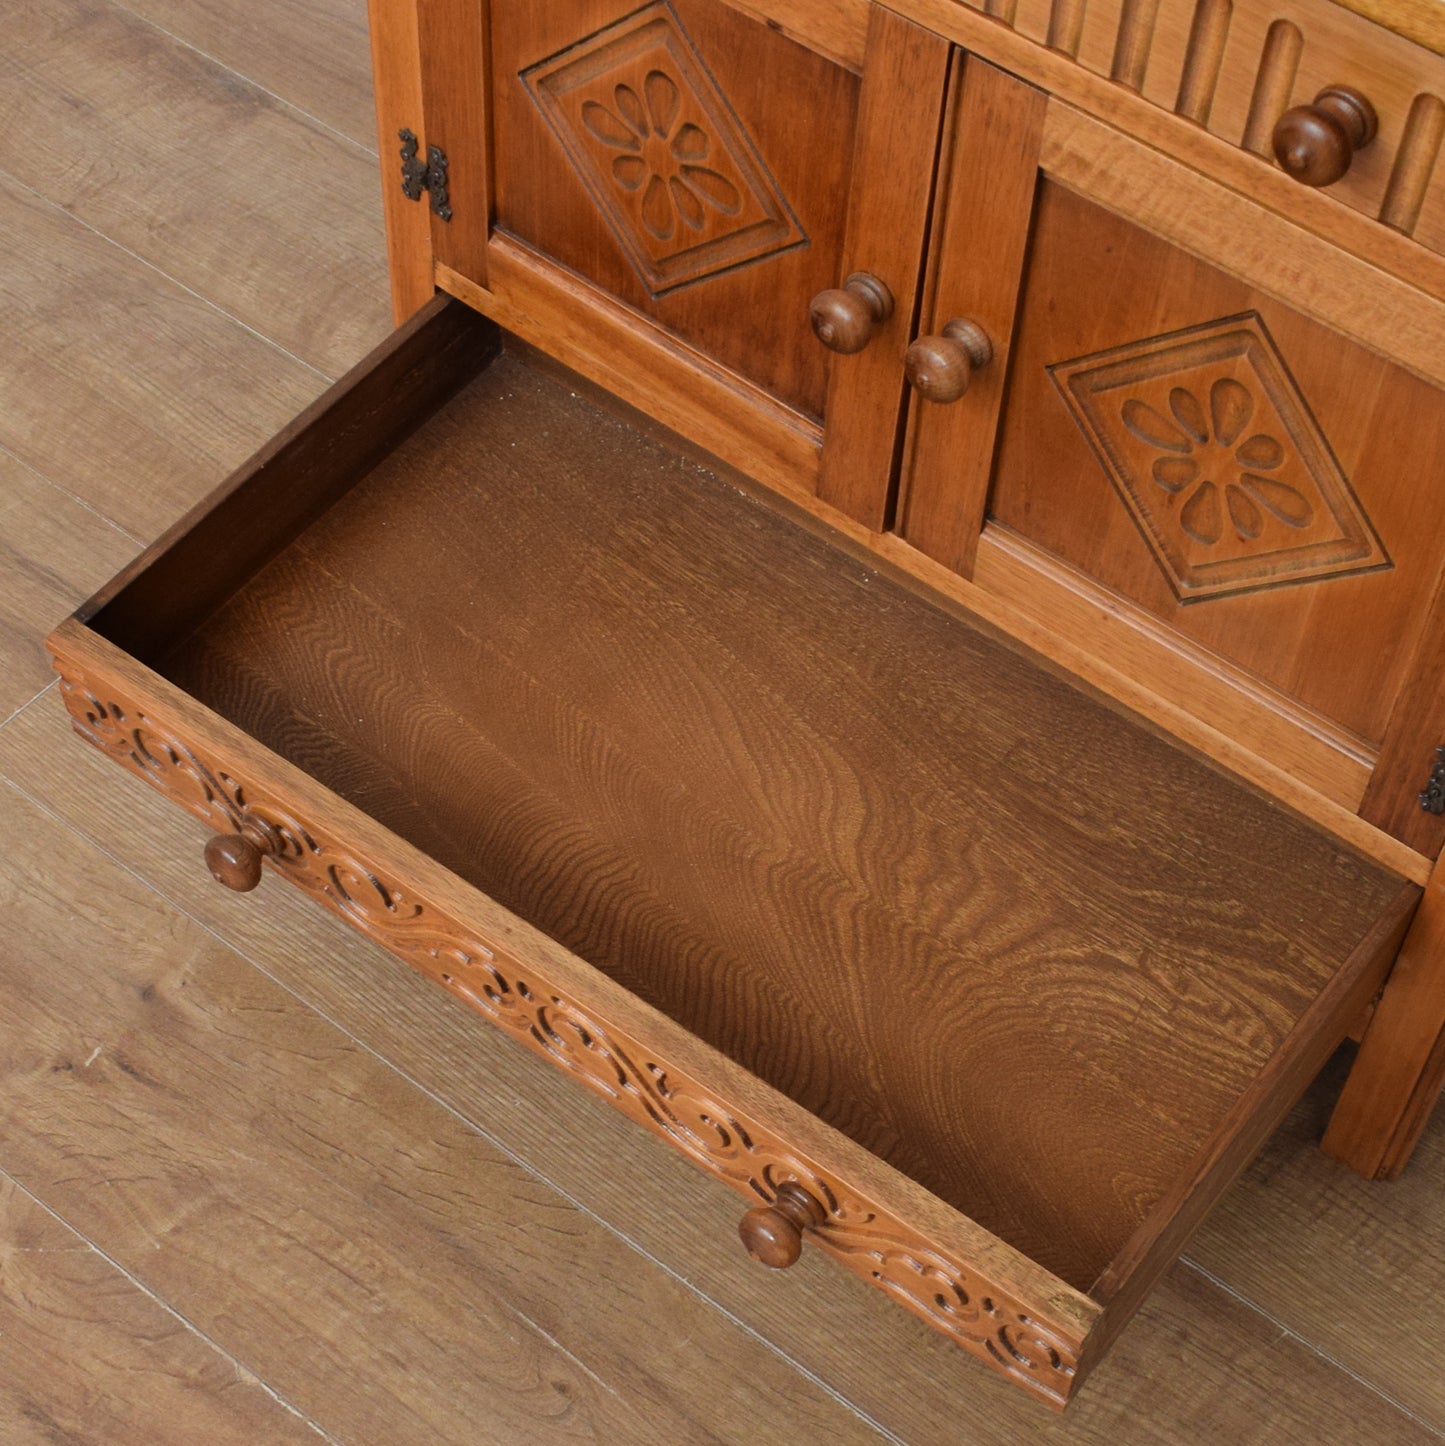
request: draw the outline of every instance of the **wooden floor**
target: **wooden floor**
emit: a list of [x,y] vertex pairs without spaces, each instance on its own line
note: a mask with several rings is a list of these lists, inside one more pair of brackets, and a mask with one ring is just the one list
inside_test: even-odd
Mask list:
[[43,632],[381,336],[389,326],[361,0],[12,0],[0,38],[0,1182],[0,1442],[206,1443],[329,1440],[363,1443],[737,1442],[798,1437],[846,1442],[1403,1443],[1445,1439],[1445,1118],[1438,1116],[1401,1182],[1367,1185],[1313,1148],[1331,1093],[1323,1080],[1226,1201],[1062,1421],[1046,1414],[865,1287],[815,1259],[774,1277],[741,1258],[734,1199],[278,883],[238,899],[205,877],[195,826],[69,737],[38,642]]

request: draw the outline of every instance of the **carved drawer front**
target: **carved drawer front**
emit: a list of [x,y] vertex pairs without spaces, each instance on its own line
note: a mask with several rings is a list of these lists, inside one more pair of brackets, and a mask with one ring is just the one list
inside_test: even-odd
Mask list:
[[[1433,612],[1445,554],[1445,520],[1434,483],[1445,435],[1445,317],[1440,304],[1305,236],[1163,158],[977,64],[960,112],[1011,109],[1017,146],[963,144],[958,181],[971,166],[1013,187],[989,262],[960,222],[937,233],[934,315],[986,314],[1004,352],[977,390],[950,408],[916,401],[901,530],[926,551],[1013,599],[1157,691],[1285,767],[1349,809],[1365,812],[1423,851],[1439,849],[1438,824],[1415,806],[1438,739],[1405,731],[1400,705],[1433,666]],[[1430,727],[1430,710],[1415,706],[1409,727]]]
[[[1080,66],[1188,119],[1271,166],[1276,165],[1276,129],[1288,109],[1311,106],[1329,87],[1347,86],[1365,96],[1375,117],[1372,133],[1358,151],[1334,157],[1335,167],[1308,173],[1304,182],[1438,252],[1445,252],[1445,172],[1438,160],[1445,129],[1445,58],[1436,52],[1445,39],[1445,26],[1421,9],[1413,40],[1329,0],[1171,0],[1147,5],[1108,0],[991,0],[977,7],[1006,20],[1020,33],[1076,60]],[[1314,131],[1309,144],[1333,149],[1335,139]]]
[[[949,52],[946,42],[884,10],[820,18],[813,30],[772,26],[724,0],[566,0],[548,6],[497,0],[471,54],[428,66],[427,106],[452,151],[489,176],[471,207],[491,216],[491,227],[451,223],[432,227],[441,284],[615,389],[682,426],[718,456],[791,487],[816,488],[820,472],[838,474],[824,489],[846,494],[857,478],[886,495],[903,392],[895,357],[905,344],[918,281]],[[815,316],[814,299],[852,309],[846,338]],[[847,288],[854,274],[873,278],[869,293]]]
[[577,378],[544,376],[481,318],[456,304],[434,304],[51,638],[71,719],[81,736],[195,814],[213,836],[205,861],[229,887],[249,890],[265,872],[295,885],[744,1197],[743,1244],[775,1267],[818,1249],[1043,1401],[1060,1407],[1379,986],[1418,890],[855,559],[579,393]]

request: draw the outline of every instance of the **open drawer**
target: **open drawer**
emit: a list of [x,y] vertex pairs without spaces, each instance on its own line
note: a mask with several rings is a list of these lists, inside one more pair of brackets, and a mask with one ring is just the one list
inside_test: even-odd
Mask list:
[[1061,1404],[1380,986],[1419,890],[907,587],[505,348],[495,326],[458,304],[437,302],[410,323],[51,638],[75,728],[223,836],[206,853],[221,881],[245,889],[269,866],[746,1196],[743,1239],[769,1263],[787,1263],[803,1237],[1047,1402]]

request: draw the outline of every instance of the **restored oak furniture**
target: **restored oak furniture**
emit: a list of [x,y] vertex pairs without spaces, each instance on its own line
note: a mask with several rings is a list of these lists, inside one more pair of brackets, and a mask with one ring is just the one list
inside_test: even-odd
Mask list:
[[397,334],[51,637],[77,731],[209,825],[204,864],[234,890],[278,872],[741,1193],[743,1246],[775,1268],[818,1248],[1048,1403],[1061,1405],[1327,1056],[1353,1032],[1361,1047],[1325,1146],[1368,1175],[1402,1169],[1445,1074],[1443,875],[1445,527],[1432,487],[1445,433],[1445,186],[1433,174],[1445,123],[1439,8],[1395,3],[1373,18],[1332,3],[991,1],[988,14],[948,0],[372,0]]

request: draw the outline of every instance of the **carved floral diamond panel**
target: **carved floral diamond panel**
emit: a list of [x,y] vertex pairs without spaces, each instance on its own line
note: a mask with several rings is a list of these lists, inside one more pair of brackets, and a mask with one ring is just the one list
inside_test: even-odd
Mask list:
[[1251,312],[1051,366],[1050,374],[1176,593],[1185,602],[1384,567],[1391,562],[1259,315]]
[[653,296],[802,245],[809,239],[669,4],[651,4],[521,73],[522,79],[606,221]]

